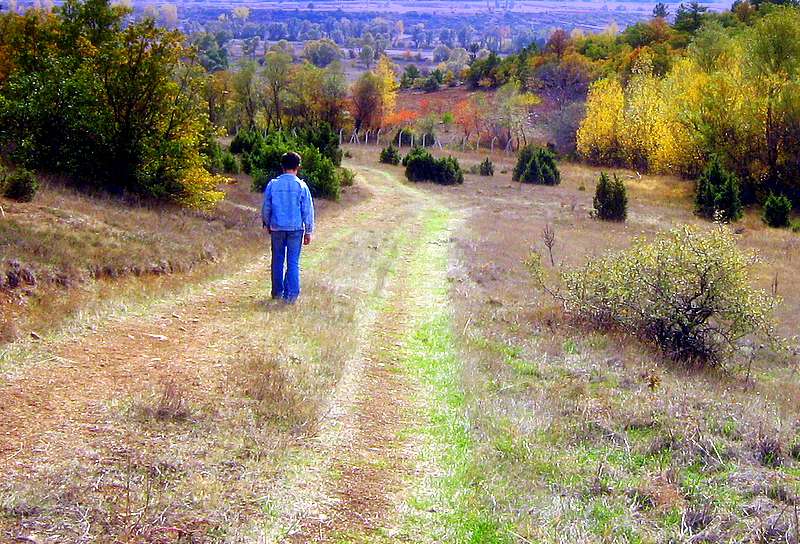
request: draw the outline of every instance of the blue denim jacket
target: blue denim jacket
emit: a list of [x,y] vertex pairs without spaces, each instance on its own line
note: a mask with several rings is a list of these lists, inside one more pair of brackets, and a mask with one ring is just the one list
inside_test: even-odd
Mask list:
[[306,183],[293,174],[283,174],[269,182],[265,189],[262,207],[262,219],[264,224],[269,226],[272,231],[291,231],[304,230],[308,235],[314,231],[314,207],[310,191]]

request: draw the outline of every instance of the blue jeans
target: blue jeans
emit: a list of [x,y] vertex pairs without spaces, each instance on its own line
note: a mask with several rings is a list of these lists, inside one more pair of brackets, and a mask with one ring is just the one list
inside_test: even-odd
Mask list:
[[272,255],[272,298],[281,298],[289,302],[295,302],[300,293],[300,256],[303,242],[304,230],[294,231],[273,231],[271,235]]

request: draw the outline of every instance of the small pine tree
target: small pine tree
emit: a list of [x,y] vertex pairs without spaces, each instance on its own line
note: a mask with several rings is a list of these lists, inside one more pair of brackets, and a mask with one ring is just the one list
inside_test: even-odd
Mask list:
[[21,202],[31,202],[35,196],[39,188],[39,183],[34,173],[23,168],[19,168],[12,173],[7,175],[1,184],[3,191],[3,195],[7,198]]
[[792,208],[792,202],[785,196],[771,193],[765,202],[762,218],[765,223],[771,227],[776,228],[782,228],[790,226],[790,216]]
[[520,182],[527,183],[545,185],[558,185],[560,182],[560,173],[556,163],[555,156],[551,151],[541,148],[537,148],[534,152],[520,178]]
[[512,174],[512,180],[527,183],[550,185],[556,185],[560,183],[560,174],[556,163],[555,156],[552,152],[546,149],[530,145],[524,147],[519,151],[516,164]]
[[697,214],[710,219],[720,219],[724,221],[737,221],[743,216],[743,208],[740,195],[740,184],[738,179],[735,175],[724,168],[718,158],[714,157],[708,164],[697,181],[695,203],[695,209]]
[[428,151],[422,148],[415,148],[403,159],[403,163],[406,167],[405,175],[409,181],[431,181],[435,183],[447,185],[463,183],[464,177],[460,166],[457,160],[452,157],[437,159]]
[[380,155],[379,162],[387,164],[398,165],[400,162],[400,156],[398,148],[391,144],[389,146],[382,149]]
[[625,187],[623,182],[614,174],[611,179],[605,172],[602,172],[596,188],[596,193],[594,199],[594,208],[596,215],[599,219],[610,221],[624,221],[627,217],[627,207],[628,201]]
[[519,150],[517,157],[517,161],[512,173],[512,181],[521,181],[522,175],[525,171],[529,163],[533,157],[535,151],[533,146],[526,146]]
[[487,157],[484,161],[481,162],[479,168],[479,172],[481,176],[493,176],[494,172],[493,162]]

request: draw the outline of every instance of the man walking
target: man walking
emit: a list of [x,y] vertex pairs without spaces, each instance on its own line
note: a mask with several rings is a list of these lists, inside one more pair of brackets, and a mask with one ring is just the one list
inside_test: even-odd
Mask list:
[[283,174],[269,182],[264,192],[262,208],[262,223],[271,235],[272,261],[272,298],[282,300],[290,304],[296,302],[300,292],[300,257],[302,245],[311,244],[314,227],[314,207],[309,188],[297,175],[301,162],[301,156],[293,151],[281,156]]

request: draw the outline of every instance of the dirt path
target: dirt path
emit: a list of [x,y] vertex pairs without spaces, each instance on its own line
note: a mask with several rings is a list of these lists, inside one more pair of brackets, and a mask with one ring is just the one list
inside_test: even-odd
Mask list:
[[[333,394],[321,401],[324,416],[314,434],[294,442],[293,450],[312,460],[297,470],[290,462],[258,501],[283,501],[272,523],[228,522],[251,527],[230,532],[243,542],[257,534],[259,542],[286,538],[293,542],[327,542],[389,535],[414,462],[402,431],[414,423],[414,408],[408,400],[415,386],[404,376],[399,363],[409,324],[423,308],[409,296],[418,281],[405,266],[436,233],[426,232],[425,219],[442,210],[422,194],[377,171],[363,169],[363,175],[372,196],[341,215],[324,220],[316,238],[322,242],[309,248],[305,258],[306,284],[325,292],[329,299],[303,303],[300,329],[294,329],[299,352],[329,341],[331,303],[353,308],[352,324],[342,321],[355,347],[343,363]],[[155,457],[169,440],[162,431],[133,438],[108,407],[139,398],[163,383],[179,383],[186,398],[218,398],[232,368],[225,356],[259,337],[267,346],[280,344],[281,326],[274,326],[284,310],[265,302],[268,286],[265,276],[268,262],[266,255],[246,268],[146,307],[102,318],[82,333],[48,338],[33,351],[21,352],[0,376],[0,470],[6,483],[0,498],[17,506],[0,508],[0,532],[41,542],[93,541],[96,531],[114,533],[115,527],[97,529],[87,513],[77,529],[47,518],[47,506],[18,500],[18,488],[37,480],[42,489],[49,486],[42,473],[69,460],[98,462],[96,458],[127,456]],[[144,533],[141,520],[131,526],[129,511],[122,516],[126,534],[113,540],[152,541],[154,532]],[[153,522],[154,531],[169,531],[166,512]],[[77,512],[81,511],[80,498],[69,499]],[[208,449],[207,443],[194,443],[195,448]],[[45,534],[37,537],[31,526]],[[190,505],[184,516],[193,517]],[[201,458],[196,450],[189,459]]]

